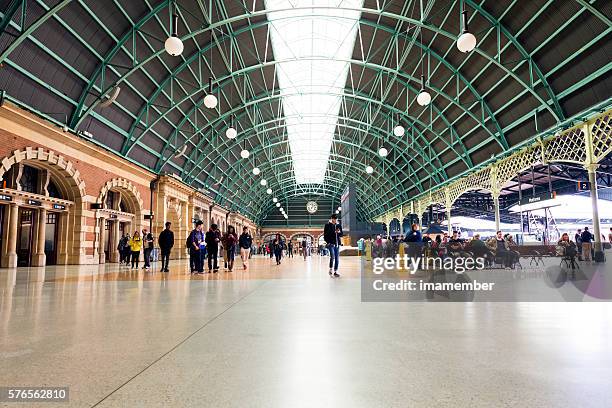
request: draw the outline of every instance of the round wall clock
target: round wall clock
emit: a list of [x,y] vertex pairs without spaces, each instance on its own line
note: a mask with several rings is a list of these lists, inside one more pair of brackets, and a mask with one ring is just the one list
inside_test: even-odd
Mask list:
[[318,210],[318,206],[316,202],[312,201],[309,201],[306,206],[308,213],[313,214]]

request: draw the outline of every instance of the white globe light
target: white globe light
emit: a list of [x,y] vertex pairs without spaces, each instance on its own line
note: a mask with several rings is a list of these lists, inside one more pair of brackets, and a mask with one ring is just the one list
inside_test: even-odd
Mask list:
[[339,211],[341,211],[341,206],[340,206],[336,209]]
[[[260,183],[262,186],[266,186],[267,185],[267,181],[266,179],[262,179],[260,182]],[[269,194],[271,194],[271,191],[272,190],[268,189],[270,192]]]
[[287,219],[288,219],[288,217],[285,213],[284,218]]
[[229,127],[226,131],[226,136],[228,139],[232,139],[236,138],[237,134],[237,130],[233,127]]
[[381,157],[386,157],[388,155],[388,151],[385,147],[381,147],[378,152]]
[[371,174],[372,174],[374,170],[372,166],[367,166],[366,169],[366,173]]
[[473,34],[468,32],[464,32],[464,33],[460,35],[456,43],[457,47],[461,52],[466,53],[472,51],[476,47],[477,39]]
[[284,210],[281,206],[280,209],[281,213],[284,213]]
[[244,149],[240,152],[241,157],[245,159],[249,157],[250,153],[248,150]]
[[339,214],[339,211],[337,210],[334,212],[337,214]]
[[428,105],[431,101],[431,96],[426,90],[422,90],[418,95],[417,98],[417,102],[420,106],[424,106]]
[[217,100],[216,96],[212,94],[209,94],[205,96],[204,100],[204,104],[207,108],[212,109],[214,109],[217,105]]
[[272,194],[272,189],[268,188],[266,191],[267,194],[270,195]]
[[278,200],[275,196],[273,199],[274,204],[275,203],[279,202],[278,201]]
[[258,167],[254,167],[253,170],[252,169],[254,175],[258,175],[262,172],[261,171]]
[[165,47],[166,52],[172,56],[177,56],[181,55],[184,49],[184,47],[183,43],[181,39],[175,36],[171,36],[166,39],[166,40],[164,44],[164,49]]
[[402,125],[399,124],[394,128],[393,132],[395,136],[400,137],[404,135],[405,133],[405,129]]
[[276,203],[276,207],[280,207],[282,205],[280,203]]

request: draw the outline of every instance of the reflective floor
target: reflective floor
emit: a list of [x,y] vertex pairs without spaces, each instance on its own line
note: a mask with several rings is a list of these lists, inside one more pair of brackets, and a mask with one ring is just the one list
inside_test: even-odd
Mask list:
[[11,270],[0,269],[0,386],[70,386],[70,403],[38,404],[44,407],[368,407],[603,407],[612,405],[612,303],[426,303],[361,303],[359,258],[341,257],[340,280],[327,277],[327,259],[315,256],[306,260],[300,258],[286,259],[280,267],[264,256],[251,259],[251,270],[242,271],[238,260],[235,272],[191,277],[184,262],[174,262],[169,273],[134,271],[117,265],[52,267]]

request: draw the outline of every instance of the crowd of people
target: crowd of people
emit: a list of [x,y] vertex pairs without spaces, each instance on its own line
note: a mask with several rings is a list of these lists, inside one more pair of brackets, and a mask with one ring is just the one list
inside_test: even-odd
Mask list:
[[[426,256],[431,257],[465,257],[484,258],[487,265],[499,264],[508,269],[513,269],[519,261],[520,257],[517,244],[511,234],[505,234],[499,230],[495,235],[483,240],[478,233],[470,238],[462,238],[460,231],[454,231],[450,236],[446,233],[436,234],[422,234],[418,225],[413,223],[410,231],[405,235],[396,236],[389,239],[379,235],[374,238],[366,237],[362,244],[364,248],[368,245],[372,258],[393,257],[397,254],[404,251],[410,257]],[[585,261],[592,261],[594,249],[593,244],[595,238],[587,226],[577,231],[573,242],[570,238],[568,232],[563,234],[555,246],[555,252],[557,256],[569,258],[573,263],[573,258]],[[611,227],[607,244],[604,236],[601,237],[605,247],[609,249],[612,242],[612,229]]]

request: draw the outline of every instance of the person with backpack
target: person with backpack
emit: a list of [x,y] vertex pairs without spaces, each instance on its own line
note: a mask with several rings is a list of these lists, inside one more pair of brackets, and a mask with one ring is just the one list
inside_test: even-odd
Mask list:
[[129,242],[129,246],[131,254],[131,268],[133,269],[138,268],[139,264],[139,257],[143,244],[140,234],[138,230],[136,230],[133,235]]
[[206,249],[205,244],[205,238],[202,229],[203,222],[200,220],[195,221],[195,227],[189,235],[187,241],[190,257],[190,261],[191,273],[204,274],[203,269],[204,253]]
[[251,235],[248,230],[248,227],[245,226],[242,233],[239,238],[240,253],[243,266],[243,270],[248,268],[248,261],[250,258],[251,249],[253,240]]
[[117,249],[119,253],[119,261],[120,265],[124,263],[124,261],[127,265],[126,258],[127,254],[126,250],[126,246],[129,252],[129,245],[128,247],[129,240],[129,236],[125,233],[120,239],[118,244]]
[[273,251],[276,261],[277,265],[281,265],[282,253],[285,246],[284,242],[282,239],[280,234],[276,234],[276,237],[273,242]]
[[235,256],[235,250],[238,238],[236,234],[234,226],[229,225],[227,231],[223,237],[222,241],[225,254],[225,259],[227,263],[226,267],[229,272],[233,271],[234,260]]
[[219,244],[221,240],[221,235],[218,229],[217,224],[212,224],[208,232],[206,232],[205,239],[208,255],[208,273],[217,273],[219,268],[218,267],[218,258]]
[[593,249],[592,243],[594,239],[594,235],[590,232],[588,227],[585,227],[583,232],[581,233],[582,249],[582,256],[584,261],[592,261],[592,247]]
[[165,229],[160,233],[159,238],[159,243],[161,254],[161,272],[169,272],[169,259],[172,247],[174,246],[174,233],[170,230],[171,224],[170,222],[165,222]]

